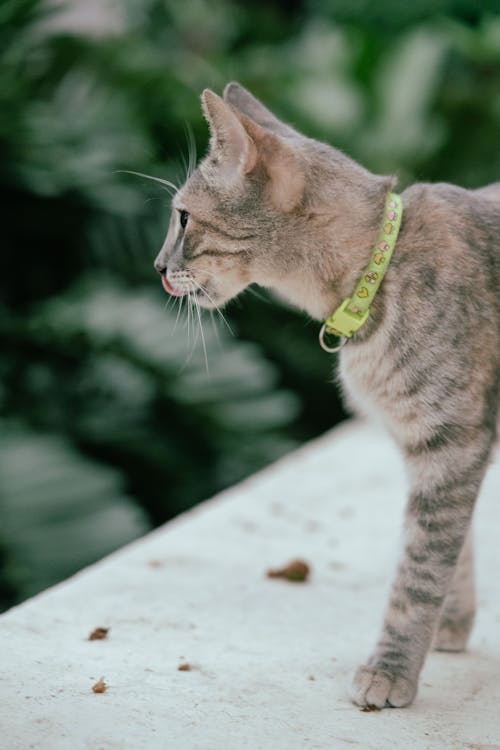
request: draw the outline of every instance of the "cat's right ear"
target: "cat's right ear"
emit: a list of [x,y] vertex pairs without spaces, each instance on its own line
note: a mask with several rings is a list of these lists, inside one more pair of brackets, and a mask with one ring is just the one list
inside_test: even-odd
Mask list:
[[234,81],[227,84],[224,90],[224,100],[240,111],[261,126],[282,137],[300,137],[299,133],[291,127],[280,120],[246,89],[238,83]]
[[205,89],[202,94],[201,99],[203,111],[209,125],[211,138],[210,143],[210,154],[220,164],[240,175],[251,172],[257,162],[257,151],[253,141],[232,109],[217,95],[209,89]]

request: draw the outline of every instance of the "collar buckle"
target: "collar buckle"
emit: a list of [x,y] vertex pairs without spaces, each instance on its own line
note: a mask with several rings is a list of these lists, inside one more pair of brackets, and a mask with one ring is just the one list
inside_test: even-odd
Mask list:
[[346,298],[330,317],[326,319],[325,324],[326,332],[349,338],[361,328],[369,317],[370,308],[363,312],[358,312],[348,309],[353,304],[351,298]]

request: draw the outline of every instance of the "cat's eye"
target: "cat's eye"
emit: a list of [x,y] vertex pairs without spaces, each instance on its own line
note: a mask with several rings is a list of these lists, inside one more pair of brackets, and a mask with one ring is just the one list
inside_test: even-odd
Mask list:
[[181,227],[184,229],[186,227],[188,220],[189,216],[189,212],[185,210],[181,210],[180,213],[180,221]]

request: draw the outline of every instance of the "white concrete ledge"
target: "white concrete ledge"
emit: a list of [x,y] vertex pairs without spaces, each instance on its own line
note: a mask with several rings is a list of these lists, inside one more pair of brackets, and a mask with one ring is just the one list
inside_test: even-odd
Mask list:
[[[255,477],[1,617],[0,750],[224,750],[383,749],[392,748],[496,750],[500,748],[500,598],[497,579],[500,568],[499,460],[490,469],[477,514],[479,613],[469,652],[462,655],[430,654],[415,703],[410,709],[363,713],[349,702],[345,689],[352,671],[368,654],[375,640],[395,562],[404,503],[405,477],[396,449],[377,429],[356,422],[340,428]],[[266,578],[266,570],[300,556],[313,567],[309,583],[297,584]],[[87,641],[88,634],[98,626],[111,628],[105,640]],[[99,695],[90,688],[102,675],[109,688]],[[191,664],[191,671],[178,671],[182,662]]]

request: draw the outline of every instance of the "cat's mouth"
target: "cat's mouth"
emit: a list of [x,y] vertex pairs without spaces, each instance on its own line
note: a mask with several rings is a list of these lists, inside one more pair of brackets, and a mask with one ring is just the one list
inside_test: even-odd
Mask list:
[[210,309],[214,308],[217,304],[214,300],[215,293],[213,291],[210,295],[205,289],[200,286],[193,288],[193,284],[189,284],[189,288],[179,288],[175,286],[170,282],[165,274],[161,274],[162,285],[165,291],[170,295],[179,298],[189,295],[191,298],[195,298],[201,306]]
[[166,274],[162,274],[161,279],[164,290],[169,294],[173,296],[180,297],[186,295],[187,291],[178,289],[172,286],[168,280]]

